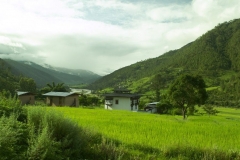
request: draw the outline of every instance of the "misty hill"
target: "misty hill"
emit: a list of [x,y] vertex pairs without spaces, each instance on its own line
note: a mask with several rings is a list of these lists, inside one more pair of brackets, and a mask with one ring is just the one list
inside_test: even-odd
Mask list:
[[113,88],[119,86],[124,86],[130,88],[135,88],[135,90],[140,92],[149,90],[150,84],[154,75],[161,74],[166,83],[170,82],[180,74],[185,73],[196,73],[204,76],[207,81],[208,86],[217,86],[220,80],[227,77],[224,75],[238,73],[240,69],[240,19],[236,19],[231,21],[220,24],[210,31],[209,31],[194,41],[188,44],[177,50],[170,51],[158,57],[142,61],[120,69],[98,80],[89,86],[94,89],[101,89],[109,87]]
[[4,91],[2,90],[8,91],[13,94],[14,94],[16,89],[19,88],[19,82],[20,78],[16,76],[13,75],[6,64],[5,61],[0,58],[0,92]]
[[84,80],[89,83],[91,83],[95,81],[100,78],[102,77],[97,74],[93,72],[87,70],[79,69],[71,69],[58,67],[54,67],[50,65],[46,64],[44,64],[43,67],[51,69],[59,72],[66,73],[72,75],[76,75],[82,77],[84,77]]
[[47,83],[50,83],[54,82],[59,83],[64,83],[68,85],[72,85],[85,83],[87,84],[92,82],[99,78],[100,76],[91,72],[79,70],[78,71],[74,70],[66,69],[59,69],[52,67],[49,64],[48,67],[44,67],[35,63],[27,61],[16,61],[8,59],[3,60],[5,61],[10,68],[12,73],[15,75],[21,75],[32,78],[34,79],[38,87],[41,87],[46,86]]

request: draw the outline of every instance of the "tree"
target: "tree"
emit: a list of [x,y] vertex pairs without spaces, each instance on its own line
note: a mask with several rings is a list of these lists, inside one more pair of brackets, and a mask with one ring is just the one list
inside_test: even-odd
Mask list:
[[212,105],[205,105],[203,108],[206,113],[210,116],[211,115],[217,115],[215,114],[219,113],[219,111],[215,109],[214,108]]
[[181,108],[183,117],[183,119],[186,119],[186,114],[188,109],[190,108],[194,108],[195,105],[200,105],[204,104],[208,97],[205,87],[206,87],[205,83],[201,76],[193,76],[186,74],[177,78],[172,84],[169,89],[168,97],[171,103],[176,107]]
[[22,77],[19,82],[21,92],[22,91],[36,92],[36,85],[35,81],[31,78]]
[[47,84],[48,88],[49,86],[50,91],[61,92],[66,92],[67,91],[65,87],[64,88],[64,83],[61,83],[55,84],[53,81],[51,86],[51,84]]
[[155,101],[159,102],[160,100],[160,89],[162,85],[162,78],[160,74],[158,74],[154,76],[153,80],[151,86],[152,84],[152,87],[155,91],[155,98],[156,96]]

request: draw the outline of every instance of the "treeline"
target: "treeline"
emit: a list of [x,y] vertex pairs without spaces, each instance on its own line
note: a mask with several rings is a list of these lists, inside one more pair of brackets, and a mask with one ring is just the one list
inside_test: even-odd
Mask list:
[[232,75],[230,78],[230,79],[220,81],[220,86],[216,89],[208,91],[209,93],[209,98],[208,103],[211,104],[219,106],[224,106],[231,107],[240,108],[240,74],[236,75]]

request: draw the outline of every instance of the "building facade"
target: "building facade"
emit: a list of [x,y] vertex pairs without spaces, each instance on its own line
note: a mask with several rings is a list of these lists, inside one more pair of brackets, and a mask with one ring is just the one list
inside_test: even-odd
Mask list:
[[34,105],[35,103],[35,94],[30,92],[17,91],[18,98],[20,101],[22,105]]
[[79,105],[79,94],[75,93],[67,92],[50,92],[42,95],[45,96],[46,96],[46,104],[50,106],[67,106],[78,107]]
[[129,92],[131,91],[124,89],[115,89],[113,93],[108,93],[103,95],[105,98],[105,109],[114,110],[125,110],[134,111],[138,111],[139,100],[140,96],[139,94],[134,94]]

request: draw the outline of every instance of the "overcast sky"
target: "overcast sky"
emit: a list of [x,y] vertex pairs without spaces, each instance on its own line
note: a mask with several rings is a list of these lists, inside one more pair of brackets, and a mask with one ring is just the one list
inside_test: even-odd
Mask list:
[[178,49],[197,38],[220,23],[234,19],[240,18],[240,0],[140,0],[0,0],[0,58],[8,58],[20,60],[28,60],[39,63],[46,63],[55,66],[76,69],[86,69],[102,75],[108,74],[118,69],[145,59],[157,57],[170,50]]

